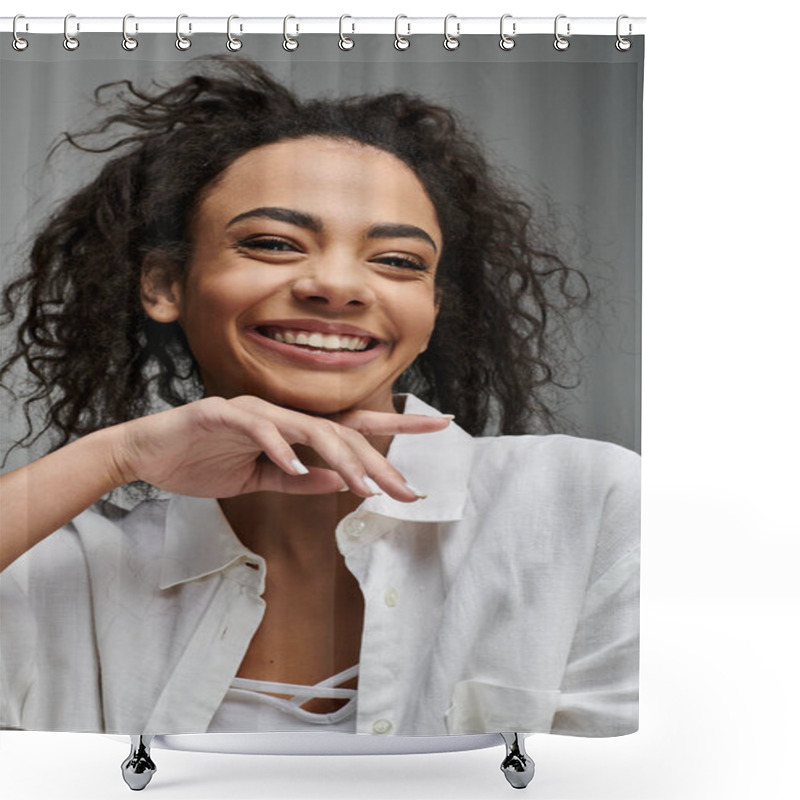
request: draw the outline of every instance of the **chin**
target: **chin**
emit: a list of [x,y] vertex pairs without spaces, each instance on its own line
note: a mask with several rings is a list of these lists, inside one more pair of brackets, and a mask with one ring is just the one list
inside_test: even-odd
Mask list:
[[351,404],[328,400],[321,398],[317,398],[306,401],[298,400],[288,401],[280,404],[289,409],[316,416],[329,416],[349,410],[353,406]]
[[317,416],[330,416],[350,409],[355,406],[362,407],[363,397],[359,395],[351,396],[319,386],[302,392],[289,390],[277,392],[273,391],[253,391],[248,393],[261,397],[271,403],[296,411]]

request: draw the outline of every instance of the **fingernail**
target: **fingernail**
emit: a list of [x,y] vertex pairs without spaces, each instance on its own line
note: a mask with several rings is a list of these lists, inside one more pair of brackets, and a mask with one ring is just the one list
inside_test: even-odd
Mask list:
[[293,459],[291,462],[291,465],[297,474],[301,475],[305,475],[309,473],[308,468],[304,465],[297,459]]
[[419,498],[426,498],[428,495],[422,492],[406,481],[405,486]]
[[374,495],[381,495],[384,493],[379,486],[374,480],[367,476],[365,476],[362,481],[372,493]]
[[346,492],[349,491],[349,486],[346,485],[338,490],[336,490],[340,493]]
[[441,416],[449,420],[453,420],[455,419],[455,415],[451,414],[446,414]]

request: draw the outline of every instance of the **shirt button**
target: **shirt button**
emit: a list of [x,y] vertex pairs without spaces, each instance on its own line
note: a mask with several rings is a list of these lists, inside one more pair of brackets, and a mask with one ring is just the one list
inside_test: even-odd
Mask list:
[[383,719],[379,719],[373,723],[372,728],[374,733],[379,735],[386,734],[392,729],[392,724],[389,720]]
[[395,588],[390,588],[385,591],[384,597],[384,601],[387,606],[392,607],[396,605],[398,598],[398,594]]
[[344,521],[343,528],[345,534],[352,538],[358,538],[361,534],[366,526],[366,524],[363,520],[351,517]]

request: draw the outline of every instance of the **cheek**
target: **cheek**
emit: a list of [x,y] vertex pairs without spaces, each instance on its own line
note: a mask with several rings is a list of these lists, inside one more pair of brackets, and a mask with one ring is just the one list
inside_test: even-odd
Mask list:
[[244,280],[232,280],[230,276],[212,275],[196,281],[187,287],[181,317],[190,327],[218,326],[230,323],[252,299],[252,287]]
[[427,344],[433,331],[436,319],[436,313],[432,295],[426,297],[424,302],[418,302],[408,308],[413,308],[413,311],[409,310],[406,316],[408,334],[410,339],[417,345]]

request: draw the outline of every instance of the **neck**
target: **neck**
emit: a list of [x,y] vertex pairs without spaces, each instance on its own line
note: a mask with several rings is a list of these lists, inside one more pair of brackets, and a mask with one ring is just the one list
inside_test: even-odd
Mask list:
[[268,564],[282,564],[301,571],[307,570],[316,572],[334,567],[339,558],[334,532],[338,521],[352,511],[362,502],[362,498],[350,492],[331,495],[292,495],[273,492],[260,492],[219,500],[222,510],[239,539],[252,551],[264,557]]
[[[323,495],[299,495],[274,492],[260,492],[221,499],[219,503],[230,525],[241,541],[252,551],[264,557],[268,564],[291,566],[294,570],[315,572],[333,570],[341,559],[335,540],[335,528],[339,520],[356,509],[365,499],[349,491]],[[292,445],[298,457],[304,465],[330,468],[315,450],[303,445]],[[367,437],[367,441],[384,457],[388,453],[393,435]]]

